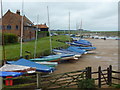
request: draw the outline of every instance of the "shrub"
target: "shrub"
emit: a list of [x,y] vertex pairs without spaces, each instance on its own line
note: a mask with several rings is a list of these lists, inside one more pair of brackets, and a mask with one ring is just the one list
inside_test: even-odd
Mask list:
[[89,88],[95,88],[95,83],[94,79],[81,79],[83,80],[78,80],[78,88],[88,89]]
[[120,88],[120,84],[116,84],[118,85],[111,85],[116,88]]
[[4,33],[4,44],[15,43],[19,42],[18,41],[18,37],[14,34],[8,33]]
[[[47,31],[39,31],[38,33],[38,37],[42,37],[49,36],[49,32]],[[39,36],[39,35],[43,35],[44,36]]]

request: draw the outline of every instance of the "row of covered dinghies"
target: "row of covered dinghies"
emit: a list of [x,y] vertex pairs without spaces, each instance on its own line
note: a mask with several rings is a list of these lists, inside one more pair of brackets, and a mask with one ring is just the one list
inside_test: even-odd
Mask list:
[[74,41],[69,43],[68,41],[67,44],[69,44],[73,46],[77,46],[86,47],[92,47],[93,46],[92,43],[86,40],[81,40],[83,39],[76,41]]
[[[26,73],[33,73],[37,71],[38,72],[48,72],[46,73],[53,72],[55,70],[55,66],[57,66],[59,61],[64,60],[71,60],[75,59],[74,54],[62,54],[58,55],[51,55],[38,58],[26,60],[27,59],[23,59],[23,58],[16,61],[7,61],[7,63],[0,68],[0,76],[3,77],[4,77],[9,75],[14,77],[19,76]],[[7,73],[6,75],[3,73]],[[15,71],[17,73],[14,73]],[[13,73],[11,73],[12,71]]]
[[45,56],[41,57],[27,60],[23,58],[16,61],[7,61],[7,63],[0,68],[0,75],[1,77],[12,76],[14,77],[22,75],[26,73],[33,73],[37,71],[38,72],[42,72],[46,73],[45,72],[49,73],[54,71],[56,66],[57,66],[59,62],[66,61],[72,61],[70,60],[74,61],[78,60],[79,57],[81,57],[81,55],[86,54],[91,50],[97,49],[95,48],[97,47],[92,47],[92,45],[89,41],[85,40],[79,40],[77,41],[75,41],[67,44],[72,45],[67,48],[65,49],[60,48],[62,49],[53,49],[52,52],[57,55],[53,55]]
[[54,71],[56,69],[53,67],[51,67],[44,65],[33,62],[29,60],[23,59],[23,58],[16,61],[7,61],[7,64],[3,65],[0,69],[0,77],[4,77],[9,76],[15,77],[28,73],[33,73],[37,71],[38,72],[50,73]]

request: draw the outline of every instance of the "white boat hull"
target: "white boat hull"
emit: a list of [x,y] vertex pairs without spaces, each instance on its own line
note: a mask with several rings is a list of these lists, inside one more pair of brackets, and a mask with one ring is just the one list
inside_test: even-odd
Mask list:
[[37,62],[35,63],[46,65],[53,65],[57,66],[59,64],[56,62]]

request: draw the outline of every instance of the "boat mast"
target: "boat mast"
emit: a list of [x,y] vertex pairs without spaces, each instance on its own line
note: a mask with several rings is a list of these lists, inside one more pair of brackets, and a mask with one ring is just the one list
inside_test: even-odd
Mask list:
[[77,32],[78,29],[78,25],[76,20],[76,31],[75,35],[78,31]]
[[22,15],[21,22],[21,31],[20,44],[20,56],[21,58],[23,54],[22,53],[22,47],[23,35],[23,23],[24,25],[23,20],[24,16],[23,15],[24,3],[22,0],[22,13],[21,17]]
[[[3,27],[2,30],[2,49],[3,55],[2,53],[3,58],[2,59],[4,60],[4,64],[6,64],[6,56],[4,43],[4,36]],[[1,1],[1,21],[0,22],[2,27],[4,25],[2,24],[3,22],[2,23],[3,17],[3,11],[2,0]]]
[[81,18],[80,30],[80,35],[81,37],[82,29],[82,20]]
[[47,13],[48,19],[48,23],[49,29],[48,27],[49,35],[50,40],[49,38],[50,42],[50,51],[52,55],[52,44],[51,37],[50,26],[49,13],[49,9],[47,5]]
[[82,29],[82,18],[81,21],[80,29]]
[[[69,13],[69,38],[70,36],[70,11]],[[70,44],[70,38],[69,40],[69,46]]]
[[34,53],[34,59],[36,56],[36,51],[37,45],[38,33],[38,26],[39,14],[37,17],[37,23],[36,36],[35,44]]

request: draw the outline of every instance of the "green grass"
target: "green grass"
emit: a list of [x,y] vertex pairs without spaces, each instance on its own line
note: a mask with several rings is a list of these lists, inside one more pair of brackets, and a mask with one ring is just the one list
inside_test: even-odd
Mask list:
[[[44,55],[49,55],[50,53],[50,46],[49,37],[45,37],[43,38],[39,38],[37,42],[37,51],[36,49],[37,55],[36,56],[38,57]],[[18,44],[5,45],[5,55],[7,60],[15,60],[19,59],[20,55],[20,43],[16,43]],[[69,37],[67,36],[60,35],[62,36],[56,36],[52,37],[52,46],[53,48],[62,47],[67,47],[67,45],[65,43],[56,41],[58,39],[62,41],[70,40],[69,39]],[[26,54],[25,51],[30,51],[31,53],[30,57],[32,58],[34,54],[34,48],[35,42],[33,41],[29,41],[31,42],[24,42],[23,45],[23,56],[27,55]]]
[[65,35],[66,36],[60,35],[56,36],[52,36],[54,37],[52,39],[56,41],[57,40],[59,40],[63,42],[67,41],[72,40],[69,36]]

